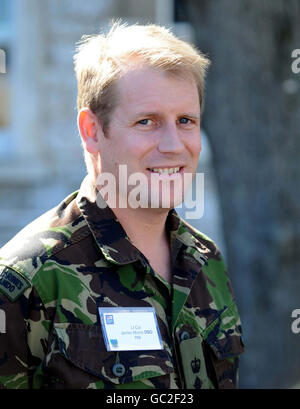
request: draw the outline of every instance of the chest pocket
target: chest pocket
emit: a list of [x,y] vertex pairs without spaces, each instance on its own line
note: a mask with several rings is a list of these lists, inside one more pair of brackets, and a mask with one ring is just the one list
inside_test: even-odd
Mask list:
[[55,348],[52,348],[52,352],[47,367],[52,379],[60,379],[64,388],[87,388],[90,384],[98,381],[97,386],[101,387],[112,388],[122,384],[127,384],[147,379],[153,379],[174,372],[170,351],[166,350],[136,351],[123,351],[115,352],[107,351],[103,339],[101,327],[94,325],[58,323],[54,325],[54,340]]
[[207,389],[211,388],[224,389],[231,389],[237,387],[238,379],[238,369],[239,357],[244,351],[240,321],[233,312],[234,306],[224,311],[208,328],[199,335],[193,335],[191,338],[187,337],[181,341],[179,345],[186,388],[191,389]]

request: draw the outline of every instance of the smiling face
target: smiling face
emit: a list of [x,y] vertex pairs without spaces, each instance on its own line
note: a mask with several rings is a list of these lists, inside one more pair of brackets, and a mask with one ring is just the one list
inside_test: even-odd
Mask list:
[[[129,186],[127,193],[123,184],[118,184],[119,170],[119,165],[126,164],[128,177],[132,174],[138,172],[143,174],[148,179],[144,187],[150,193],[149,199],[157,195],[161,198],[161,192],[149,183],[154,172],[154,177],[163,182],[170,179],[183,178],[184,173],[195,174],[201,149],[200,128],[200,110],[198,90],[195,81],[189,76],[184,77],[147,67],[128,71],[117,83],[118,104],[110,116],[109,126],[105,137],[99,136],[100,165],[101,173],[108,172],[114,175],[117,181],[117,191],[127,195],[133,187]],[[183,199],[183,191],[174,193],[171,187],[171,199],[170,208],[179,204]]]

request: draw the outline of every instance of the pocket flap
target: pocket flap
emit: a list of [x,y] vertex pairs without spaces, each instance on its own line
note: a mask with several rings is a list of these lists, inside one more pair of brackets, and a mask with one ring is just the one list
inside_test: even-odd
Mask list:
[[[169,350],[165,349],[161,350],[129,351],[123,351],[115,352],[106,350],[105,344],[103,339],[101,327],[97,325],[93,325],[62,323],[55,323],[54,327],[60,353],[74,365],[89,373],[109,382],[116,384],[120,384],[138,381],[144,379],[163,375],[174,372],[174,368],[172,358]],[[116,365],[122,369],[116,376]]]

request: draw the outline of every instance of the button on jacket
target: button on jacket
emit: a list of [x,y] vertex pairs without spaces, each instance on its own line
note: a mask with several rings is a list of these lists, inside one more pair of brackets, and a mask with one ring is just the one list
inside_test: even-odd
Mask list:
[[[237,386],[239,356],[244,349],[241,337],[241,326],[228,275],[220,253],[213,242],[206,236],[191,227],[177,215],[175,210],[170,210],[166,223],[170,241],[172,261],[172,282],[168,283],[154,271],[146,258],[132,243],[110,208],[99,209],[96,190],[87,176],[78,191],[72,194],[59,205],[30,224],[0,250],[0,388],[43,388],[47,389],[82,388],[189,388],[233,388]],[[163,350],[125,351],[107,351],[104,341],[98,307],[154,307],[163,343]]]

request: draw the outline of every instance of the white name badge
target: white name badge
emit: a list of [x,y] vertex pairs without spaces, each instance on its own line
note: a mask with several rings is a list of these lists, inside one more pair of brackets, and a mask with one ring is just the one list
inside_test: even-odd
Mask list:
[[99,307],[99,311],[102,328],[102,330],[107,351],[120,351],[143,350],[159,350],[163,349],[162,340],[157,321],[155,310],[153,307],[137,307],[133,308],[129,307],[121,307],[103,308]]

